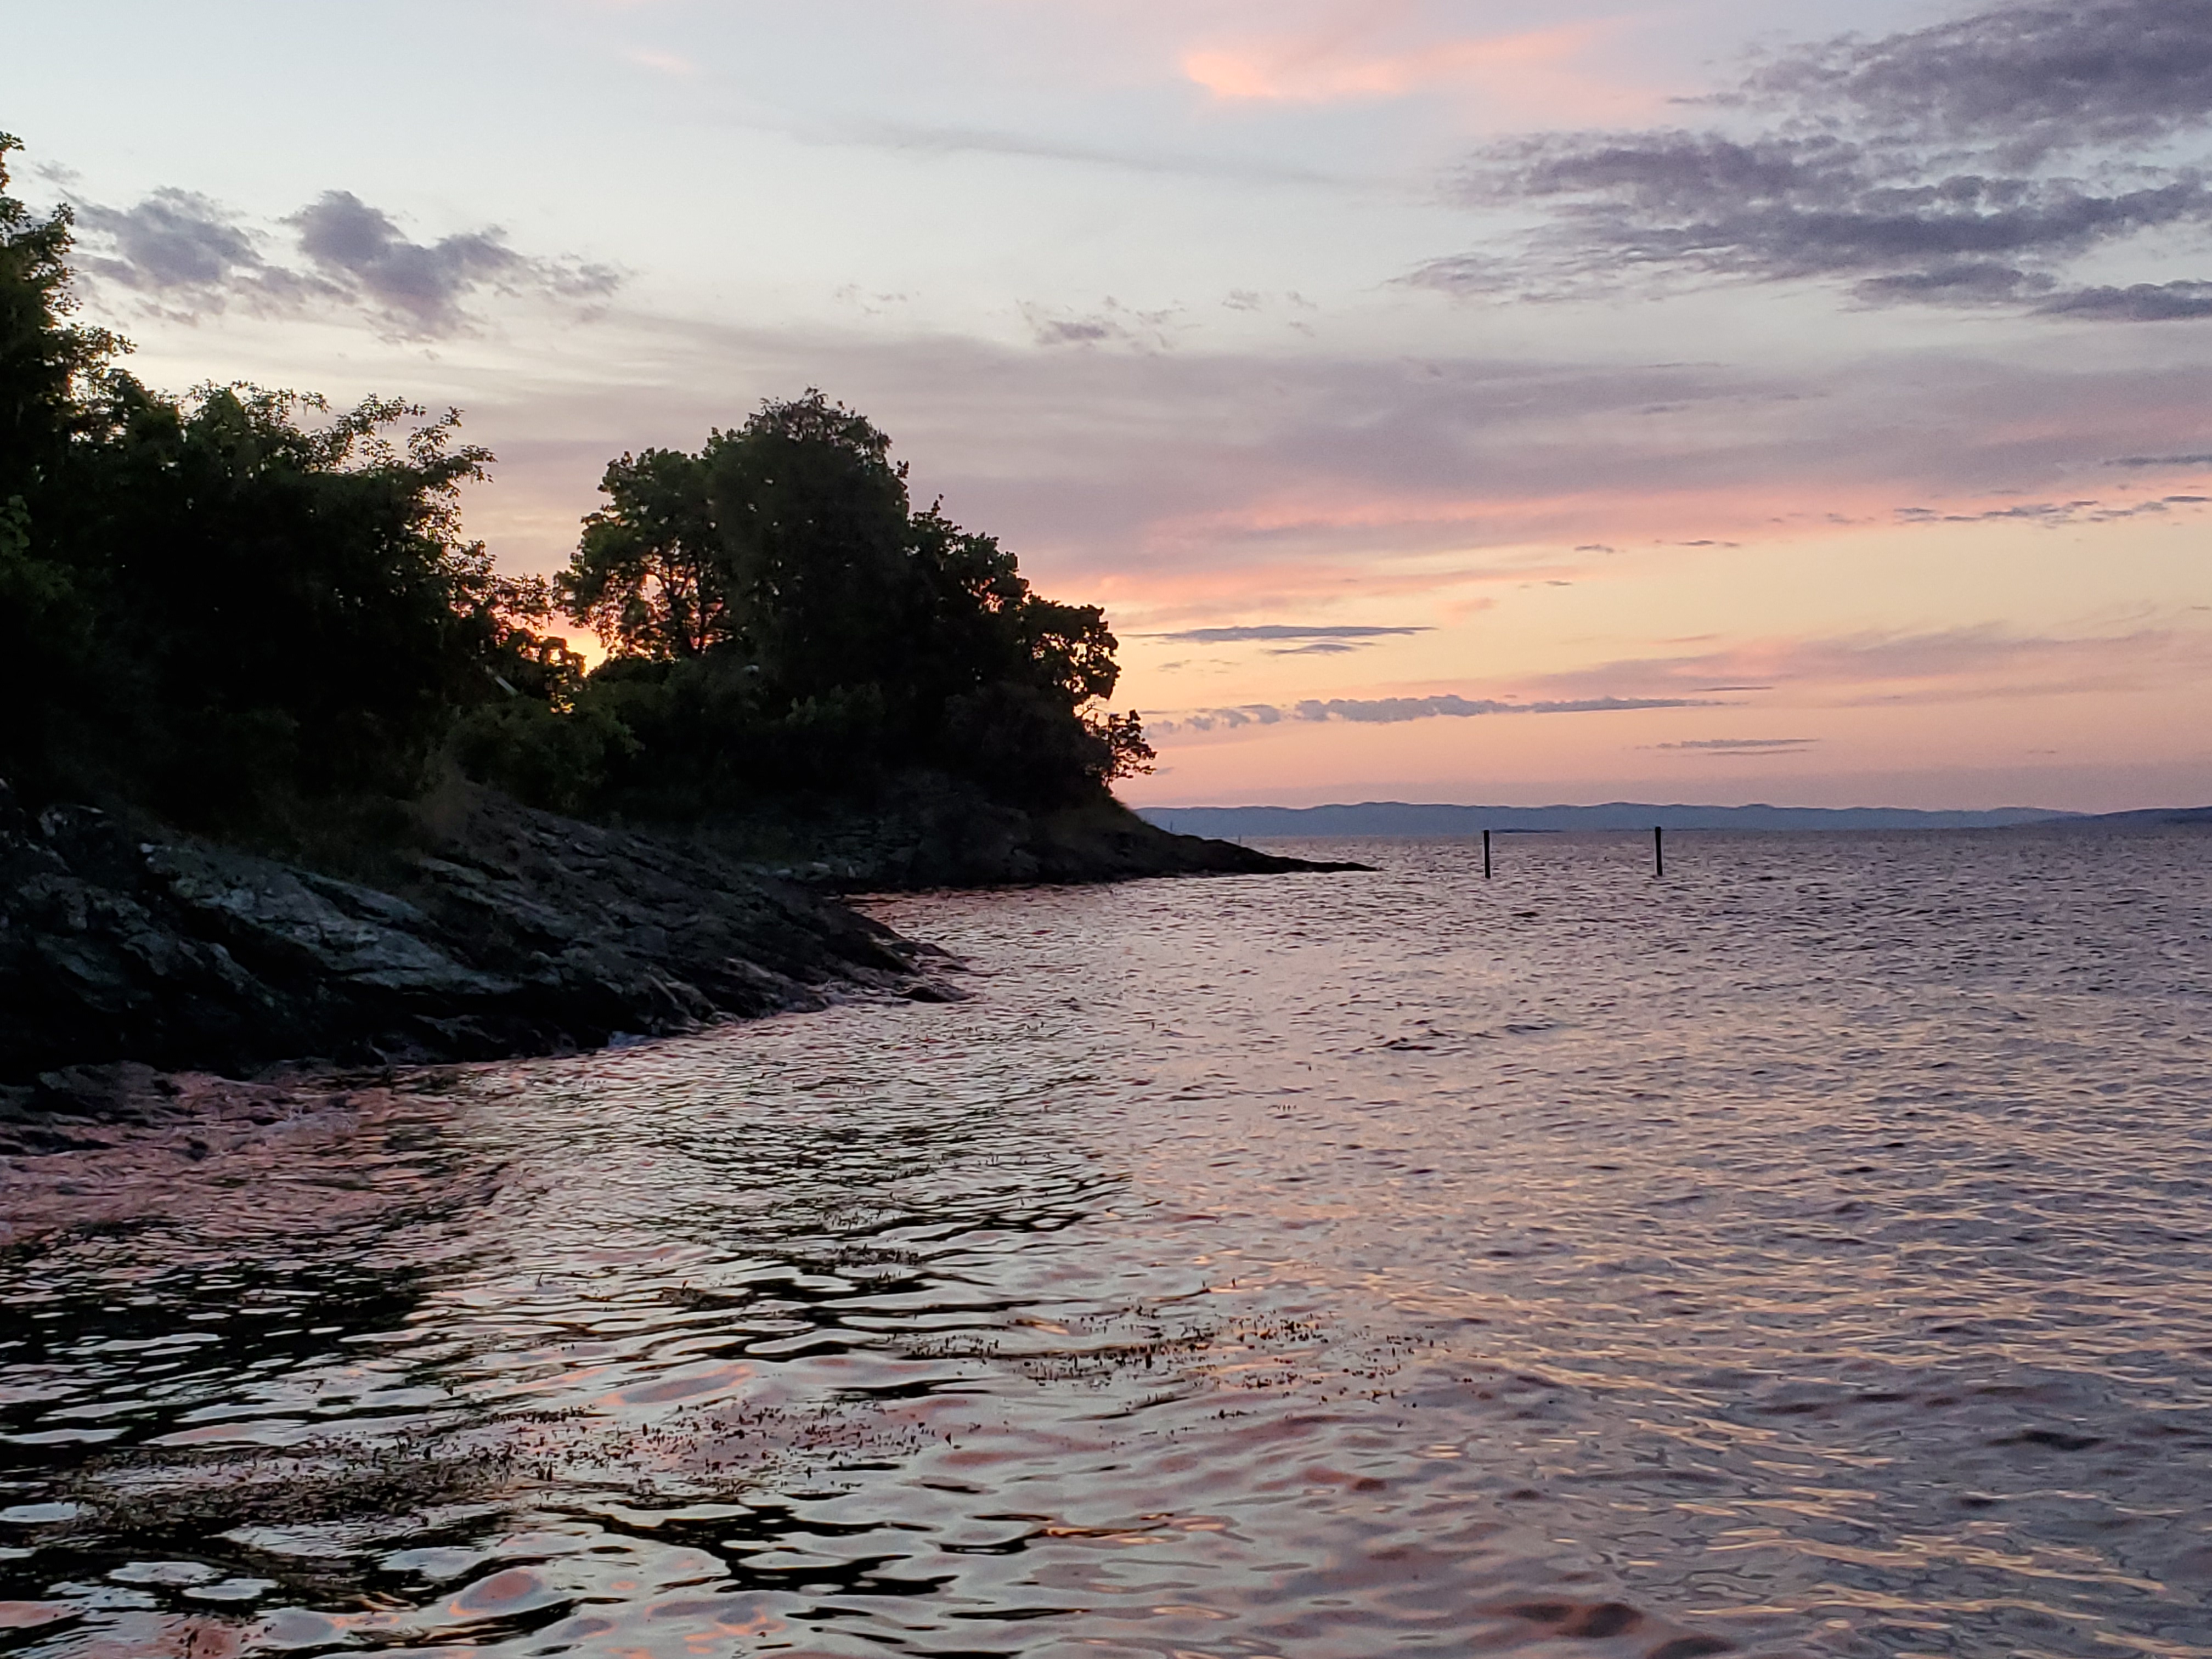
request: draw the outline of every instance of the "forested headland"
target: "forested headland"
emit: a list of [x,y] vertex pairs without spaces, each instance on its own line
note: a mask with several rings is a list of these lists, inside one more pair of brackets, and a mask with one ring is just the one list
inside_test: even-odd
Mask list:
[[[462,527],[460,493],[494,459],[461,437],[459,418],[377,398],[337,410],[313,396],[234,383],[163,392],[128,372],[126,342],[78,318],[68,210],[41,216],[7,193],[9,137],[0,138],[0,1146],[52,1144],[55,1115],[146,1098],[145,1066],[247,1074],[276,1061],[386,1064],[580,1048],[866,992],[946,997],[945,962],[817,890],[1292,868],[1247,848],[1159,831],[1115,801],[1109,785],[1151,762],[1137,715],[1112,711],[1115,642],[1101,611],[1036,595],[1006,549],[916,502],[884,433],[817,391],[765,404],[691,452],[650,449],[614,459],[565,569],[514,580]],[[595,666],[568,643],[580,626],[605,644]]]
[[[458,495],[494,458],[461,438],[459,418],[380,398],[334,411],[312,395],[214,384],[179,396],[148,387],[125,368],[125,343],[73,317],[69,212],[42,217],[0,193],[0,773],[30,805],[68,799],[125,805],[191,830],[281,847],[373,830],[381,808],[411,799],[453,771],[537,807],[635,823],[696,824],[793,804],[878,801],[917,772],[1019,810],[1093,804],[1151,757],[1135,714],[1111,712],[1115,642],[1098,607],[1055,603],[1033,592],[1006,548],[915,502],[884,433],[817,392],[767,404],[691,453],[653,448],[613,460],[569,566],[549,580],[505,578],[462,526]],[[591,629],[609,653],[589,672],[562,626]]]

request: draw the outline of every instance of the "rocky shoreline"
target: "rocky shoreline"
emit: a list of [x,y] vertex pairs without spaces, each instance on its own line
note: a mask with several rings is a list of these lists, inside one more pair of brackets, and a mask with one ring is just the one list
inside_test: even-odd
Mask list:
[[[709,842],[597,826],[521,807],[490,792],[469,788],[447,799],[373,885],[183,836],[148,835],[88,806],[54,806],[33,817],[0,800],[0,1120],[125,1111],[126,1098],[158,1105],[162,1073],[250,1078],[283,1063],[373,1068],[584,1049],[857,996],[957,999],[959,964],[933,947],[902,938],[822,890],[1312,868],[1229,844],[1165,834],[1115,806],[1038,819],[949,796],[906,813],[839,825],[786,823]],[[794,846],[813,856],[776,866],[763,854]]]
[[715,1019],[813,1006],[840,993],[944,998],[945,960],[830,899],[701,850],[560,818],[477,793],[422,848],[400,855],[397,880],[376,888],[191,839],[145,839],[94,809],[63,806],[0,824],[0,1081],[21,1084],[59,1068],[117,1062],[245,1076],[276,1062],[311,1058],[342,1066],[418,1063],[596,1047],[618,1036],[688,1031]]

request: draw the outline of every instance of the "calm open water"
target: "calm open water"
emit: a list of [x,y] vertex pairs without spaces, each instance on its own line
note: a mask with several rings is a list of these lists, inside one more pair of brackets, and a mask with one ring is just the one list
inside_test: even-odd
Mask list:
[[1632,838],[1505,837],[1492,883],[1463,842],[1339,843],[1382,872],[896,898],[878,914],[969,961],[969,1002],[852,1006],[600,1054],[431,1074],[194,1161],[131,1222],[18,1244],[0,1266],[0,1650],[51,1656],[357,1652],[624,1655],[1531,1656],[2212,1654],[2212,836],[1962,834],[1673,837],[1663,884]]

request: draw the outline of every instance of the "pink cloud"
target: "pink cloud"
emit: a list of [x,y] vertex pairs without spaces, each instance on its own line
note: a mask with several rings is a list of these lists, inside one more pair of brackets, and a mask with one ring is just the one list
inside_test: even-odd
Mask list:
[[[1100,571],[1091,574],[1082,589],[1086,598],[1105,604],[1116,628],[1125,631],[1191,623],[1213,623],[1228,616],[1370,601],[1383,598],[1436,598],[1498,578],[1488,572],[1388,571],[1354,562],[1294,562],[1224,568],[1190,565],[1178,569],[1139,572]],[[1496,601],[1482,597],[1442,600],[1466,614],[1491,608]]]
[[[1390,494],[1348,478],[1336,483],[1269,491],[1263,483],[1243,502],[1159,515],[1144,526],[1144,544],[1154,554],[1183,556],[1200,550],[1227,564],[1244,549],[1364,562],[1378,553],[1414,557],[1543,549],[1543,560],[1588,567],[1588,557],[1565,558],[1565,544],[1584,556],[1626,547],[1702,546],[1824,536],[1871,523],[1899,522],[1892,493],[1881,483],[1844,479],[1829,486],[1818,510],[1807,509],[1798,480],[1778,487],[1763,481],[1674,489],[1642,484],[1519,494],[1505,487],[1466,495],[1412,489]],[[1535,569],[1524,557],[1463,574],[1498,580],[1573,574],[1571,570]]]
[[1366,18],[1349,25],[1281,36],[1194,47],[1184,52],[1179,65],[1186,77],[1223,102],[1322,103],[1395,98],[1424,92],[1456,88],[1478,91],[1516,110],[1576,120],[1619,114],[1651,101],[1649,94],[1600,78],[1576,64],[1619,25],[1591,21],[1504,35],[1434,40],[1395,50],[1375,48]]
[[2060,635],[2023,634],[1990,623],[1917,632],[1879,631],[1821,638],[1778,638],[1740,641],[1713,651],[1616,660],[1539,678],[1533,684],[1545,695],[1661,695],[1727,690],[1773,690],[1794,705],[1844,707],[1948,702],[2105,692],[2141,692],[2199,683],[2212,661],[2212,636],[2199,629],[2158,626],[2121,634]]

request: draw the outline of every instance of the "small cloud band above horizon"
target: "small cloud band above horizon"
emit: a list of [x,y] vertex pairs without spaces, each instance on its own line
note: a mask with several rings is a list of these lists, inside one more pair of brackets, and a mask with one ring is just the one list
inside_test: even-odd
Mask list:
[[1418,635],[1433,630],[1425,626],[1305,625],[1260,625],[1219,627],[1146,634],[1136,637],[1179,643],[1227,643],[1295,641],[1342,641]]
[[1798,751],[1817,744],[1820,739],[1810,738],[1723,738],[1694,739],[1662,743],[1651,746],[1659,750],[1741,756],[1749,756]]
[[1453,693],[1426,696],[1373,699],[1309,699],[1288,705],[1259,703],[1194,711],[1179,720],[1158,720],[1152,729],[1164,735],[1279,724],[1284,720],[1392,724],[1437,717],[1461,718],[1498,714],[1545,714],[1718,707],[1727,706],[1708,699],[1604,697],[1530,702],[1465,698]]

